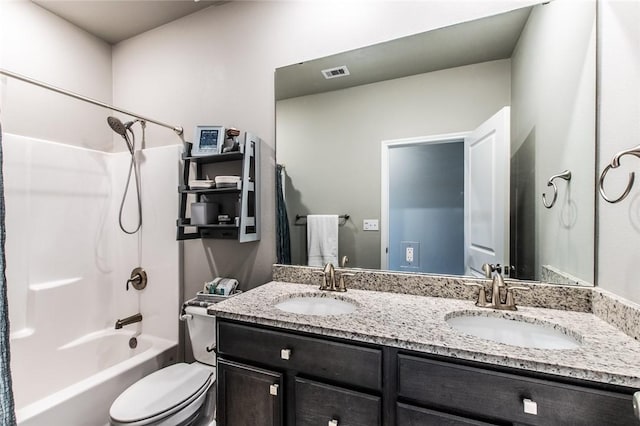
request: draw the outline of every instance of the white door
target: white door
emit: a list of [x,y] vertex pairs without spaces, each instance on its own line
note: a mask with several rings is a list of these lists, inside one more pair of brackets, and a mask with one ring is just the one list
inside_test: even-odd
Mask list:
[[509,210],[510,148],[510,107],[506,107],[502,109],[465,138],[465,264],[466,274],[479,276],[483,275],[481,266],[485,263],[509,265]]

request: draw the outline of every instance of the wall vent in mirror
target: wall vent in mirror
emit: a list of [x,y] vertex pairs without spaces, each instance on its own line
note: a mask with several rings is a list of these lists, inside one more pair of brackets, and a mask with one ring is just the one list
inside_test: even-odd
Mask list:
[[343,65],[344,66],[334,67],[336,68],[325,69],[321,71],[325,79],[330,79],[347,76],[351,74],[350,73],[347,67]]

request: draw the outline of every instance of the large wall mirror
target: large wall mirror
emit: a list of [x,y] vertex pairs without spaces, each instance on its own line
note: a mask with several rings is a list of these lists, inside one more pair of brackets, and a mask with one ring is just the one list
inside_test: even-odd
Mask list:
[[[594,285],[596,62],[596,2],[554,1],[285,67],[276,70],[276,161],[284,166],[283,181],[290,231],[292,264],[307,265],[306,221],[295,218],[311,214],[350,215],[339,227],[339,256],[348,255],[350,267],[452,275],[474,274],[473,262],[487,258],[508,266],[512,278],[567,284]],[[346,70],[329,72],[340,77],[326,79],[321,71],[344,66]],[[379,221],[377,230],[364,230],[364,221]]]

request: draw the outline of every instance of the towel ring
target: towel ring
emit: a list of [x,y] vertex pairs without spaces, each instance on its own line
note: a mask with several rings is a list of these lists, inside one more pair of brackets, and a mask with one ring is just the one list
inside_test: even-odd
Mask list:
[[553,187],[553,198],[551,203],[547,204],[546,197],[546,193],[542,193],[543,205],[548,209],[552,208],[555,204],[557,199],[558,193],[558,189],[554,181],[557,179],[562,179],[568,182],[571,180],[571,173],[569,170],[565,170],[558,174],[551,176],[547,182],[547,187]]
[[606,175],[610,169],[619,167],[621,158],[626,155],[631,155],[640,158],[640,144],[628,150],[618,152],[613,158],[610,164],[605,167],[599,179],[599,192],[604,200],[610,203],[618,203],[628,196],[633,186],[635,179],[635,172],[630,172],[627,185],[623,193],[618,198],[612,199],[605,194],[604,187],[604,182]]
[[614,199],[610,199],[605,193],[604,188],[604,180],[608,171],[611,169],[617,167],[610,164],[605,167],[599,179],[599,191],[603,199],[609,203],[614,204],[619,202],[626,198],[629,194],[633,186],[635,178],[635,173],[630,171],[628,182],[626,187],[623,193],[619,197]]

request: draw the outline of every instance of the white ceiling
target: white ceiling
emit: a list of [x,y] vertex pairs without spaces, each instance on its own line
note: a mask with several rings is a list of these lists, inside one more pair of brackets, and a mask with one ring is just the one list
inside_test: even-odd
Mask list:
[[90,33],[111,44],[115,44],[121,41],[162,25],[207,7],[224,3],[226,1],[203,0],[196,2],[192,0],[31,0],[31,1]]

